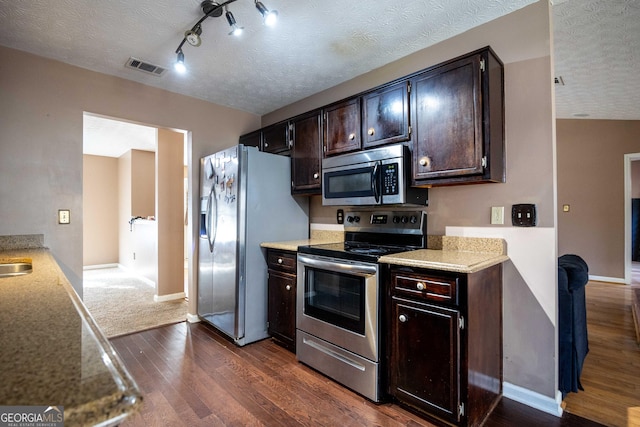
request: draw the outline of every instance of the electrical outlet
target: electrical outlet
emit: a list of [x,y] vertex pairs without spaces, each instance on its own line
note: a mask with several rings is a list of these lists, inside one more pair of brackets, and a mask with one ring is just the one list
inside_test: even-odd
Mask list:
[[492,207],[491,210],[491,224],[504,224],[504,208],[503,206],[501,207]]
[[58,218],[59,224],[69,224],[70,222],[70,210],[59,210],[58,213]]

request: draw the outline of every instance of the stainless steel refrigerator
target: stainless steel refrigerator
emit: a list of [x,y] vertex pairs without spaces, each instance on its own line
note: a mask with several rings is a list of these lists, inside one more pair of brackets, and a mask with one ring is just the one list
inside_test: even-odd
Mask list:
[[198,314],[201,319],[209,323],[233,339],[236,344],[241,346],[267,337],[267,270],[264,250],[260,246],[261,242],[306,239],[308,235],[308,199],[291,196],[290,157],[260,152],[257,148],[238,145],[201,159],[199,264],[198,273]]

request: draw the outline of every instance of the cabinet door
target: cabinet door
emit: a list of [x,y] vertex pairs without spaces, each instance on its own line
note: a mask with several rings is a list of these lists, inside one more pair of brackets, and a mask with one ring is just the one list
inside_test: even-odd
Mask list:
[[384,144],[403,142],[410,140],[409,121],[409,83],[404,81],[363,96],[363,126],[362,130],[363,140],[363,146],[367,148]]
[[293,143],[291,156],[292,158],[291,168],[292,180],[292,194],[321,194],[321,179],[322,137],[321,114],[320,110],[311,114],[302,116],[292,120],[292,139]]
[[283,273],[269,269],[268,288],[268,321],[269,323],[268,332],[289,350],[295,351],[295,335],[296,331],[295,316],[296,310],[295,306],[296,302],[296,275]]
[[244,135],[241,135],[239,139],[239,143],[248,146],[252,146],[256,147],[261,148],[261,136],[262,134],[261,129]]
[[393,297],[391,317],[391,350],[389,366],[390,372],[390,392],[399,400],[425,413],[432,414],[451,422],[458,422],[460,418],[459,411],[460,397],[459,348],[460,344],[459,311]]
[[262,130],[262,151],[273,153],[282,153],[287,151],[290,149],[289,138],[289,122],[282,122],[267,127]]
[[480,55],[477,54],[434,69],[417,76],[412,83],[412,96],[414,103],[412,122],[414,135],[413,168],[414,180],[480,175],[483,173],[483,118],[482,111]]
[[361,149],[361,131],[360,108],[360,98],[358,97],[326,108],[324,109],[325,121],[324,126],[325,130],[324,134],[325,140],[324,155],[329,156],[356,150]]

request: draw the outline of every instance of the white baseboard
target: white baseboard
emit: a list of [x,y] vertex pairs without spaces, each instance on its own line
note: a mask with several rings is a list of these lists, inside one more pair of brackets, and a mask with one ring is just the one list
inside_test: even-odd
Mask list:
[[98,269],[115,268],[119,266],[119,264],[117,263],[113,263],[111,264],[105,264],[91,265],[83,266],[83,270],[93,270]]
[[533,391],[507,382],[503,382],[503,396],[510,399],[539,410],[561,418],[563,411],[561,406],[562,400],[562,395],[560,391],[557,390],[555,399],[549,397]]
[[197,323],[201,321],[201,320],[197,314],[193,314],[189,313],[187,315],[187,321],[190,323]]
[[625,284],[625,279],[623,278],[616,278],[612,277],[600,276],[589,275],[589,280],[592,281],[607,282],[612,283]]
[[154,295],[154,302],[163,302],[181,299],[184,299],[186,295],[185,294],[184,292],[181,292],[177,293],[159,296],[158,295]]

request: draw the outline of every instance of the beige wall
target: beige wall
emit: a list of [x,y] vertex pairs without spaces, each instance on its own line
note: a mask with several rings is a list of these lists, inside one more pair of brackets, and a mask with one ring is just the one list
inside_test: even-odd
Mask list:
[[156,197],[155,193],[156,183],[156,169],[155,160],[156,156],[154,152],[135,150],[131,150],[132,159],[131,164],[131,203],[130,216],[134,217],[139,216],[145,218],[156,215]]
[[[87,112],[163,128],[188,130],[190,145],[188,156],[193,166],[189,175],[194,196],[190,201],[191,213],[197,212],[199,171],[198,158],[237,143],[239,135],[259,127],[261,121],[258,116],[119,78],[98,73],[4,47],[0,47],[0,164],[0,219],[0,235],[31,234],[43,234],[45,242],[78,293],[82,294],[83,241],[82,234],[84,216],[82,208],[82,156],[83,113]],[[72,224],[63,226],[57,225],[57,210],[65,207],[71,210]],[[196,314],[195,299],[191,298],[188,312]]]
[[184,293],[184,252],[183,248],[184,234],[184,208],[182,203],[184,186],[183,147],[184,134],[159,128],[156,161],[156,188],[157,212],[158,260],[157,264],[158,278],[156,289],[156,296],[163,296]]
[[[589,266],[589,273],[593,275],[624,280],[624,154],[640,152],[640,121],[566,119],[557,121],[558,201],[558,254],[574,253],[583,257]],[[564,204],[570,204],[570,210],[567,214],[561,210]]]
[[118,262],[118,250],[119,244],[118,231],[118,211],[119,207],[118,192],[118,159],[110,157],[83,155],[83,211],[84,215],[83,252],[84,265],[91,265],[114,264]]
[[[438,235],[445,234],[448,227],[461,227],[466,235],[484,235],[506,238],[512,258],[504,267],[504,381],[555,399],[557,387],[556,372],[557,341],[555,329],[556,319],[556,279],[554,152],[553,118],[550,11],[546,0],[533,5],[409,56],[263,117],[264,125],[316,108],[485,46],[490,45],[505,64],[505,118],[507,183],[435,188],[429,189],[428,224],[428,234]],[[519,203],[536,203],[539,219],[537,229],[512,231],[509,213],[512,205]],[[311,203],[311,221],[335,223],[335,209],[323,207],[317,197]],[[490,210],[492,206],[505,206],[505,226],[490,226]],[[527,253],[531,256],[517,257],[518,253]],[[531,262],[541,258],[541,266]],[[530,236],[521,238],[523,231]]]

